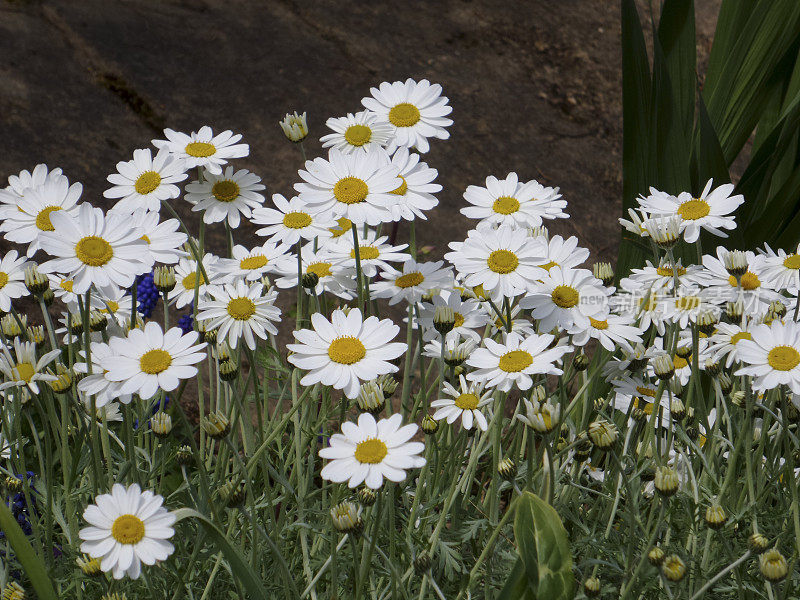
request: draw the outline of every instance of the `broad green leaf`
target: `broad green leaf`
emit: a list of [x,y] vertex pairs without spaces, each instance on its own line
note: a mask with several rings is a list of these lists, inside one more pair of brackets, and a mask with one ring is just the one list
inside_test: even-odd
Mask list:
[[29,578],[39,600],[58,600],[53,585],[42,558],[37,555],[5,502],[0,502],[0,527],[14,552],[16,558]]
[[572,571],[572,559],[567,534],[558,514],[553,507],[531,492],[525,492],[516,510],[514,526],[515,540],[530,584],[535,590],[536,599],[559,600],[571,600],[575,593],[575,583]]
[[534,589],[531,585],[526,572],[525,566],[521,558],[518,558],[515,565],[498,597],[498,600],[537,600]]

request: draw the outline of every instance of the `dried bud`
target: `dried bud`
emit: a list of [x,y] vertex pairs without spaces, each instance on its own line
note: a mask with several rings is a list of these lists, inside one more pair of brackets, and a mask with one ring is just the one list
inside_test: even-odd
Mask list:
[[302,277],[301,281],[304,288],[310,291],[312,291],[316,288],[319,283],[319,275],[314,272],[306,272]]
[[14,476],[7,476],[5,479],[6,489],[7,487],[8,492],[13,494],[22,491],[23,485],[23,481],[21,478]]
[[590,456],[593,447],[591,442],[588,438],[586,432],[581,432],[576,439],[575,448],[575,458],[580,461],[585,461]]
[[183,466],[187,466],[191,465],[194,461],[192,450],[190,446],[186,445],[182,445],[178,450],[176,454],[176,459],[179,465]]
[[246,496],[246,489],[244,483],[240,480],[235,480],[231,479],[223,484],[219,490],[219,494],[220,498],[228,508],[234,508],[242,504]]
[[414,560],[414,568],[416,573],[420,575],[426,572],[430,568],[431,562],[431,558],[429,553],[427,550],[423,550],[419,552]]

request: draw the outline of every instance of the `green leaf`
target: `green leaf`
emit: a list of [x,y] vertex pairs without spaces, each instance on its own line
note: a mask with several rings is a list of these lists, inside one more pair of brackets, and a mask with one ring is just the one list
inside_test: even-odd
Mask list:
[[247,592],[251,600],[267,600],[267,595],[263,583],[253,571],[239,552],[230,542],[223,532],[212,522],[206,517],[192,509],[183,508],[174,512],[176,523],[187,518],[194,518],[205,528],[206,532],[227,561],[234,576]]
[[498,600],[536,600],[535,590],[531,585],[526,572],[525,566],[521,558],[518,558],[514,568],[508,578],[505,585],[498,596]]
[[42,558],[36,554],[5,502],[0,502],[0,526],[13,550],[17,560],[20,564],[29,578],[39,600],[58,600],[53,585]]
[[519,500],[519,504],[516,510],[514,526],[515,541],[527,575],[529,585],[535,589],[534,598],[552,600],[571,600],[575,593],[575,583],[572,571],[572,559],[567,534],[559,516],[553,507],[531,492],[526,492]]

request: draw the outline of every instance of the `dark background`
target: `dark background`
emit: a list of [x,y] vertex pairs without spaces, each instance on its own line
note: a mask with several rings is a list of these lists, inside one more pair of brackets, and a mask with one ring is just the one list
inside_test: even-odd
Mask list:
[[[241,132],[251,148],[250,156],[235,163],[262,176],[268,192],[289,195],[301,162],[298,149],[285,139],[276,122],[288,111],[308,112],[311,132],[306,144],[310,156],[318,155],[326,118],[361,110],[360,99],[382,81],[424,77],[442,84],[453,108],[449,141],[434,141],[424,160],[439,170],[440,206],[430,214],[430,223],[418,226],[419,243],[432,246],[431,256],[440,257],[450,240],[461,240],[472,223],[457,212],[468,184],[482,185],[487,175],[505,176],[509,171],[562,189],[572,219],[553,222],[550,232],[578,236],[596,259],[614,260],[618,240],[621,182],[621,118],[619,17],[617,0],[460,0],[385,2],[258,0],[0,0],[0,180],[40,162],[62,167],[69,180],[84,183],[83,199],[107,208],[102,192],[117,160],[131,160],[133,149],[148,147],[164,126],[188,132],[204,125]],[[707,51],[718,0],[698,0],[698,46],[701,56]],[[258,242],[245,227],[235,238],[249,248]],[[221,226],[211,227],[219,244]],[[183,216],[188,205],[178,200]]]

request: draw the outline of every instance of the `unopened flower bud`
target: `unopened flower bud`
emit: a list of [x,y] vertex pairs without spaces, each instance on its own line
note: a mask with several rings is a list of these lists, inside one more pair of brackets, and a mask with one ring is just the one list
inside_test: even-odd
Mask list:
[[153,279],[154,285],[159,292],[163,294],[167,294],[175,288],[176,281],[174,268],[169,266],[157,266],[153,272]]
[[359,410],[363,412],[367,412],[375,415],[381,412],[385,408],[386,400],[382,388],[375,380],[366,382],[361,385],[356,399]]
[[723,257],[723,265],[730,275],[738,279],[742,277],[748,270],[748,266],[747,257],[745,253],[739,250],[733,250],[726,253]]
[[674,375],[675,368],[673,359],[668,354],[660,354],[653,359],[653,368],[657,377],[662,380],[669,380]]
[[587,356],[583,353],[577,353],[573,358],[573,366],[577,372],[585,371],[589,365],[589,360]]
[[434,327],[439,334],[443,336],[452,331],[455,325],[455,314],[453,310],[447,306],[440,306],[435,307],[434,312],[433,323]]
[[55,393],[62,394],[67,393],[71,388],[75,379],[74,374],[66,366],[61,363],[56,363],[54,375],[58,378],[53,381],[49,381],[48,384]]
[[76,563],[84,575],[91,577],[99,576],[102,572],[101,567],[100,560],[96,558],[92,558],[91,556],[84,554],[83,556],[76,559]]
[[21,478],[14,476],[6,476],[5,481],[6,487],[9,493],[17,493],[21,491],[23,487],[23,481]]
[[679,345],[676,347],[675,354],[680,358],[686,360],[691,356],[692,351],[692,347],[688,343],[683,345]]
[[647,558],[651,565],[658,567],[663,563],[665,555],[664,551],[658,546],[654,546],[648,551]]
[[224,381],[229,382],[234,380],[238,377],[239,371],[238,365],[234,361],[230,360],[225,360],[219,363],[219,375],[221,380]]
[[83,324],[81,316],[73,313],[69,313],[66,319],[67,323],[67,328],[70,334],[74,336],[80,336],[83,332]]
[[362,486],[357,491],[356,495],[360,503],[364,506],[368,507],[374,505],[377,499],[377,492],[374,490],[366,486]]
[[600,596],[601,583],[598,577],[592,576],[585,580],[583,585],[585,596],[592,598]]
[[746,395],[745,391],[741,390],[737,390],[737,391],[730,393],[729,400],[730,398],[730,403],[737,407],[742,408],[744,407],[746,400]]
[[707,509],[705,515],[705,521],[710,528],[716,530],[722,528],[725,524],[727,520],[727,514],[721,505],[715,500]]
[[781,319],[786,316],[787,312],[787,307],[782,301],[776,300],[771,303],[769,307],[768,312],[773,318]]
[[618,429],[614,424],[609,422],[604,419],[600,419],[591,423],[588,428],[588,436],[597,449],[606,450],[612,447],[617,440],[618,436]]
[[16,316],[9,313],[2,317],[0,321],[0,327],[3,333],[7,337],[21,337],[27,326],[27,317],[24,315],[20,315]]
[[421,428],[424,433],[428,435],[434,435],[438,431],[439,427],[439,423],[429,415],[425,415],[422,419],[421,424]]
[[720,371],[720,366],[718,362],[710,358],[707,358],[704,364],[704,368],[707,373],[712,376],[717,376]]
[[[699,331],[707,336],[713,333],[719,321],[719,317],[716,310],[707,309],[700,312],[697,316],[696,321]],[[689,348],[688,354],[691,354],[691,347],[687,347]]]
[[380,376],[375,380],[381,388],[383,392],[385,399],[389,399],[393,395],[396,390],[398,386],[398,381],[393,377],[389,374],[385,374]]
[[208,327],[207,323],[204,321],[195,320],[197,332],[198,331],[200,339],[208,344],[213,347],[216,343],[217,339],[217,329]]
[[508,458],[503,458],[498,464],[497,469],[499,476],[503,479],[508,481],[512,481],[516,477],[517,471],[517,467],[515,463],[512,459]]
[[45,304],[45,306],[50,307],[55,300],[55,296],[52,290],[49,289],[42,293],[42,299]]
[[664,577],[668,580],[676,583],[681,581],[684,577],[686,573],[686,566],[683,560],[679,556],[672,554],[665,558],[661,566],[661,570]]
[[95,310],[90,313],[89,319],[90,331],[95,332],[101,332],[105,330],[108,324],[108,319],[105,313],[98,310]]
[[760,554],[766,551],[769,547],[769,542],[768,538],[764,535],[760,533],[754,533],[748,537],[748,546],[751,551],[756,554]]
[[191,447],[187,445],[182,445],[178,450],[176,454],[176,460],[180,466],[188,466],[194,462],[193,455]]
[[226,436],[230,429],[230,424],[228,419],[223,412],[217,411],[202,418],[202,426],[206,434],[215,439],[220,439]]
[[314,272],[306,272],[302,277],[301,281],[304,288],[310,291],[312,291],[316,288],[319,283],[319,275]]
[[734,324],[740,324],[744,310],[744,306],[742,300],[738,300],[734,302],[727,302],[726,304],[724,316],[726,322]]
[[42,274],[35,265],[25,268],[24,275],[25,286],[32,295],[39,296],[49,289],[49,280],[46,275]]
[[160,438],[165,438],[169,436],[173,428],[171,416],[168,414],[163,412],[159,412],[150,419],[150,427],[154,435]]
[[683,402],[680,398],[673,397],[670,405],[670,412],[674,420],[679,422],[683,420],[686,415],[686,410],[685,406]]
[[662,466],[655,469],[654,485],[656,490],[664,497],[669,497],[673,495],[678,491],[680,483],[678,473],[673,467],[667,466]]
[[300,115],[296,111],[293,113],[287,113],[282,121],[278,122],[285,135],[289,140],[295,143],[301,142],[308,134],[308,129],[306,111]]
[[1,596],[2,600],[25,600],[27,597],[24,589],[18,582],[11,581],[4,586]]
[[554,430],[560,423],[560,405],[555,405],[549,401],[544,402],[523,400],[526,410],[526,414],[518,414],[516,418],[530,427],[535,431],[542,434],[547,434]]
[[602,281],[604,286],[610,286],[614,280],[614,272],[610,263],[606,262],[598,262],[593,264],[593,273],[596,278]]
[[128,600],[127,595],[122,592],[109,592],[101,597],[100,600]]
[[219,490],[219,494],[220,498],[228,508],[234,508],[242,504],[246,496],[246,489],[244,483],[240,480],[235,480],[231,479],[223,484]]
[[531,391],[530,399],[533,403],[533,401],[544,402],[547,396],[546,388],[542,385],[536,385]]
[[680,230],[681,218],[678,216],[667,217],[663,216],[657,216],[645,220],[642,225],[649,235],[652,240],[660,247],[666,249],[672,248],[680,238]]
[[784,556],[775,548],[771,548],[759,556],[759,568],[761,573],[764,578],[771,582],[778,582],[785,578],[788,573],[788,563]]
[[592,443],[585,432],[581,432],[578,436],[576,440],[574,452],[575,452],[575,458],[580,461],[584,461],[591,455],[592,447]]
[[720,385],[721,391],[726,394],[730,392],[733,386],[733,383],[730,377],[727,373],[721,373],[717,378]]
[[344,501],[331,508],[330,513],[333,525],[338,531],[345,533],[359,533],[363,526],[361,514],[363,510],[361,506],[349,501]]

